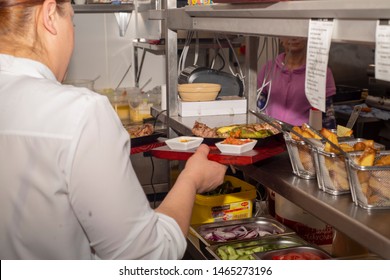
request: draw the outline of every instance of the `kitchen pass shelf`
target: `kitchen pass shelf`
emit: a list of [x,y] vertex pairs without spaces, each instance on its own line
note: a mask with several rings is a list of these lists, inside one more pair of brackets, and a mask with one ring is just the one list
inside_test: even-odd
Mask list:
[[135,8],[134,4],[132,3],[117,4],[105,3],[98,3],[94,4],[74,5],[72,5],[75,13],[111,13],[122,12],[131,13]]

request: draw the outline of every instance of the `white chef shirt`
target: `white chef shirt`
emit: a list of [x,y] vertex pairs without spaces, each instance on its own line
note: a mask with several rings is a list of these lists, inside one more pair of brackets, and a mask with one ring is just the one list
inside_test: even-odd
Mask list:
[[0,259],[178,259],[183,256],[186,246],[186,240],[175,220],[165,215],[156,213],[150,206],[129,159],[130,151],[129,136],[109,102],[107,98],[84,88],[62,85],[56,79],[51,71],[44,65],[35,61],[0,54]]

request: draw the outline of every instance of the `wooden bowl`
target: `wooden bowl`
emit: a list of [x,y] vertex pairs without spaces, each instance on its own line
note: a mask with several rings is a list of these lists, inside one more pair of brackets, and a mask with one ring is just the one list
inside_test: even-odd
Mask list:
[[189,84],[180,84],[178,85],[178,89],[179,95],[182,101],[188,101],[192,102],[201,101],[211,101],[216,99],[221,89],[221,85],[219,84],[207,83],[191,83]]

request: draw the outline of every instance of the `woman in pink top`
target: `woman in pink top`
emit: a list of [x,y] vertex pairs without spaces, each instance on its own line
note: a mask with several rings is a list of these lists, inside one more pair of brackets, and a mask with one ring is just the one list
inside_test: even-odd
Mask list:
[[[285,52],[281,53],[273,60],[268,61],[262,68],[258,76],[258,86],[259,90],[265,84],[257,101],[257,106],[270,116],[279,120],[298,126],[309,122],[309,115],[311,106],[305,95],[305,72],[307,38],[290,37],[281,39]],[[331,71],[328,67],[327,73],[326,90],[327,111],[323,115],[323,127],[330,128],[335,128],[336,124],[332,102],[332,97],[336,91],[334,79]]]

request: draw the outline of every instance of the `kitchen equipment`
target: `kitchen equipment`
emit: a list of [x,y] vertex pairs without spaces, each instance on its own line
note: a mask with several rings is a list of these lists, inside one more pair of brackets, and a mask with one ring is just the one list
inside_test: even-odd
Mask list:
[[[270,216],[263,216],[257,217],[235,220],[202,224],[195,224],[191,225],[190,230],[199,240],[203,242],[205,246],[209,246],[217,244],[232,242],[239,240],[256,240],[279,235],[294,234],[293,230],[287,227]],[[231,234],[228,240],[222,238],[213,240],[212,237],[219,232],[225,233],[238,232]],[[259,233],[252,237],[250,231],[255,231]]]
[[340,102],[353,101],[361,100],[362,89],[358,87],[355,87],[343,85],[336,85],[336,93],[333,97],[333,102],[338,103]]
[[114,91],[117,91],[120,86],[125,78],[127,74],[132,66],[132,63],[130,63],[130,64],[126,70],[123,76],[120,81],[116,87]]
[[280,249],[264,252],[254,253],[255,259],[264,260],[322,260],[333,259],[328,253],[321,249],[316,247],[310,246],[299,246],[293,247]]
[[315,164],[318,186],[322,190],[330,194],[335,195],[339,195],[343,194],[350,193],[350,186],[347,173],[345,159],[342,155],[334,154],[336,153],[326,152],[322,148],[315,149]]
[[291,135],[287,132],[283,133],[289,155],[290,161],[293,169],[293,173],[299,177],[305,179],[316,179],[316,171],[314,161],[314,153],[315,151],[313,146],[304,141],[299,141],[292,139]]
[[110,102],[121,121],[123,125],[129,125],[130,123],[130,108],[129,108],[127,92],[124,90],[120,91],[117,91],[113,94],[108,96]]
[[361,111],[362,107],[361,105],[356,105],[353,110],[348,121],[346,125],[347,128],[352,129],[358,118]]
[[275,236],[262,239],[258,240],[246,241],[239,241],[226,244],[216,245],[212,245],[205,248],[215,259],[220,260],[229,260],[240,259],[253,260],[255,259],[254,254],[258,252],[265,252],[280,249],[299,246],[304,245],[308,245],[308,242],[299,237],[295,235],[286,235],[282,236]]
[[380,97],[378,96],[374,96],[368,95],[365,102],[368,105],[372,107],[385,110],[390,111],[390,98],[384,97],[385,96]]
[[[351,184],[348,179],[346,157],[332,152],[325,151],[323,147],[317,147],[314,152],[315,156],[315,165],[317,177],[318,185],[320,189],[330,194],[335,195],[339,195],[343,194],[350,193],[350,186]],[[358,138],[351,138],[353,139],[339,141],[339,144],[347,145],[353,148],[355,144],[359,143],[363,143],[366,139]],[[377,150],[384,150],[385,146],[379,143],[374,143],[374,148]],[[354,196],[354,193],[351,194]]]
[[[379,209],[390,209],[390,165],[362,166],[358,164],[356,159],[364,152],[354,152],[350,154],[350,158],[348,161],[347,167],[351,190],[354,194],[353,198],[356,205],[368,210]],[[390,156],[390,151],[378,151],[375,156],[375,161],[385,156]]]
[[[319,144],[312,139],[305,138],[294,130],[292,125],[286,123],[275,119],[262,113],[258,113],[252,110],[248,111],[253,114],[273,127],[282,133],[286,144],[289,155],[290,161],[293,169],[293,173],[301,178],[306,179],[316,179],[316,172],[314,162],[314,153],[315,147]],[[291,137],[291,134],[295,135],[300,140],[296,140]]]
[[149,78],[140,89],[141,89],[141,92],[143,92],[143,91],[148,84],[152,81],[152,78]]
[[150,113],[151,108],[156,101],[155,97],[148,94],[142,93],[141,89],[136,87],[126,88],[128,99],[127,99],[129,107],[130,122],[135,124],[138,123],[142,123],[144,119],[150,118],[152,117]]

